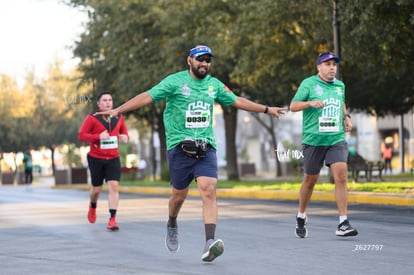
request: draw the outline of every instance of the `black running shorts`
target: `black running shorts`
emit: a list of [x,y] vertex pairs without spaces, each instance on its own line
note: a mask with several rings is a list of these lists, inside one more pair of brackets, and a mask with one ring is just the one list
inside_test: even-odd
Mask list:
[[347,162],[348,154],[348,147],[347,142],[343,141],[330,146],[314,146],[303,144],[303,153],[304,157],[303,168],[305,173],[309,175],[314,175],[319,174],[322,167],[325,161],[325,165],[329,167],[331,163],[342,162]]
[[100,186],[104,184],[104,180],[109,181],[113,180],[114,181],[119,181],[121,174],[121,166],[119,157],[110,160],[95,158],[88,155],[87,157],[89,169],[90,171],[92,183],[93,186]]

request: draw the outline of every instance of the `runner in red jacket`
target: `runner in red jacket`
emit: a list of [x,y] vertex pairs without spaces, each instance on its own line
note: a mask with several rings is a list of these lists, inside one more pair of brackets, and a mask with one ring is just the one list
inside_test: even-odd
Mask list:
[[[105,179],[108,185],[108,198],[110,217],[107,227],[108,230],[115,231],[120,229],[116,222],[116,213],[119,201],[119,194],[118,187],[121,174],[121,166],[119,157],[118,142],[128,143],[128,134],[122,114],[115,117],[96,115],[91,114],[86,116],[85,120],[80,128],[78,135],[79,140],[90,143],[90,149],[87,158],[92,181],[92,185],[90,191],[90,202],[88,214],[88,219],[90,223],[95,223],[96,219],[96,211],[97,203]],[[106,111],[113,109],[113,102],[111,93],[107,92],[103,92],[97,96],[97,103],[99,111]]]

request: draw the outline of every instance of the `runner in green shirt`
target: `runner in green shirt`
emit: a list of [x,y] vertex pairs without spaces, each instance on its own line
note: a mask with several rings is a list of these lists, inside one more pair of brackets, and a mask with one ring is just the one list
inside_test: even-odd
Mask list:
[[345,86],[343,82],[335,78],[337,71],[337,64],[341,59],[330,52],[320,53],[317,60],[318,74],[307,78],[301,83],[290,105],[290,111],[302,111],[303,119],[302,129],[303,133],[303,151],[304,161],[303,165],[304,176],[299,195],[299,208],[295,233],[297,237],[304,238],[308,236],[308,231],[306,227],[307,217],[305,212],[313,191],[313,188],[317,181],[323,164],[330,167],[335,184],[335,197],[339,214],[339,224],[336,232],[336,236],[354,236],[358,234],[357,230],[350,225],[347,215],[347,203],[348,199],[347,186],[347,167],[348,147],[345,141],[345,131],[352,131],[351,116],[347,114],[345,102]]
[[156,103],[163,99],[167,100],[164,114],[164,118],[169,168],[172,189],[172,193],[169,203],[169,218],[167,224],[167,232],[165,242],[167,249],[172,252],[177,252],[180,247],[177,228],[177,217],[188,193],[190,183],[195,179],[202,199],[203,219],[205,226],[205,238],[206,242],[202,256],[203,261],[211,262],[224,252],[224,241],[215,238],[217,218],[216,188],[217,182],[217,169],[216,144],[212,127],[214,102],[219,102],[226,106],[232,106],[249,112],[263,112],[280,119],[286,109],[278,107],[270,107],[255,103],[245,98],[237,96],[219,80],[209,75],[210,66],[213,59],[213,52],[208,46],[199,44],[191,49],[187,58],[188,69],[168,76],[157,85],[149,90],[138,95],[117,108],[106,112],[102,112],[97,114],[108,114],[114,116],[120,113],[135,110],[151,103]]
[[303,102],[322,101],[324,108],[307,108],[303,109],[303,122],[302,127],[303,139],[303,143],[314,146],[330,146],[345,140],[342,119],[343,121],[343,110],[345,95],[345,87],[343,82],[336,79],[331,83],[322,80],[319,75],[314,75],[304,80],[300,86],[292,101],[301,101]]
[[163,99],[167,99],[164,114],[164,118],[167,140],[167,150],[171,150],[183,141],[187,139],[200,140],[206,140],[215,149],[216,145],[212,124],[212,119],[213,109],[215,101],[222,103],[225,107],[235,103],[237,96],[228,89],[222,82],[215,78],[207,75],[202,79],[196,79],[186,70],[168,76],[157,85],[148,91],[148,92],[155,104]]

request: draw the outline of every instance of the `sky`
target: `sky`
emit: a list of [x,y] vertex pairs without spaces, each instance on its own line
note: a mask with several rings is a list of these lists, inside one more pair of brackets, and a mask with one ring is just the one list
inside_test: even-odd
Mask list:
[[69,70],[74,69],[80,60],[73,58],[72,50],[68,47],[74,47],[74,40],[79,40],[79,36],[84,30],[84,26],[87,21],[86,14],[64,4],[59,0],[0,0],[0,73],[5,74],[15,79],[21,84],[27,71],[34,69],[35,73],[37,77],[45,77],[48,66],[54,63],[57,57],[64,61],[63,70]]

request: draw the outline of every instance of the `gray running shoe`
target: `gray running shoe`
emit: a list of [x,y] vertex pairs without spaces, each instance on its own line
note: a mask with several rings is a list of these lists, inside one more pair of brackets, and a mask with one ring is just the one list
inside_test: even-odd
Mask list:
[[177,228],[175,228],[167,226],[167,232],[165,242],[166,248],[171,252],[177,252],[180,248],[179,240],[178,239],[178,232]]
[[305,219],[297,217],[296,220],[296,226],[295,233],[296,237],[301,238],[305,238],[308,236],[308,232],[306,226],[307,221],[307,217],[303,218]]
[[349,221],[347,220],[345,220],[345,221],[338,225],[338,227],[336,231],[336,236],[346,237],[350,236],[354,236],[358,235],[358,231],[350,225]]
[[209,239],[206,243],[204,250],[204,252],[201,259],[206,262],[210,262],[212,261],[219,256],[224,252],[224,244],[222,240],[220,239],[215,240],[211,239]]

